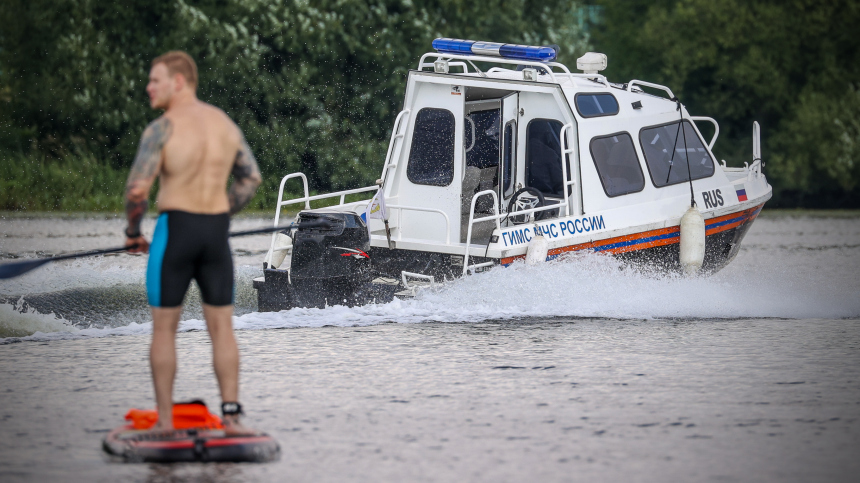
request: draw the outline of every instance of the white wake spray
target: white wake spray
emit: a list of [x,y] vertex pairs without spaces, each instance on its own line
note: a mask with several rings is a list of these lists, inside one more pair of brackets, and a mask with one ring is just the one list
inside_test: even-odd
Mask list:
[[[851,276],[852,270],[829,273],[791,269],[761,260],[762,254],[755,254],[760,265],[754,266],[738,260],[717,275],[689,278],[634,269],[609,256],[581,252],[538,266],[529,266],[521,263],[462,278],[422,292],[415,298],[357,307],[334,306],[322,309],[299,308],[275,313],[250,313],[235,318],[234,325],[239,330],[334,326],[364,326],[382,323],[421,323],[430,322],[467,323],[484,321],[546,318],[678,319],[772,318],[839,318],[860,316],[860,300],[856,296],[860,283]],[[45,340],[150,333],[151,323],[132,323],[120,327],[75,329],[60,321],[49,322],[38,314],[13,314],[7,306],[0,316],[0,323],[12,328],[19,337],[29,331],[30,335],[16,340]],[[205,330],[205,322],[194,319],[181,322],[180,331]],[[35,318],[53,326],[16,326],[19,316]],[[7,314],[11,314],[12,322],[6,322]]]
[[76,327],[53,314],[41,314],[31,308],[24,308],[24,303],[22,298],[15,304],[4,303],[0,305],[0,342],[6,338],[22,337],[37,334],[72,334],[78,331]]

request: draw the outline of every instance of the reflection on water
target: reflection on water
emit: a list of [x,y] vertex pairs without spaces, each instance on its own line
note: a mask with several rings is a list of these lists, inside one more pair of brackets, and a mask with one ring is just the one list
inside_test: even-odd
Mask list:
[[[248,413],[246,423],[270,432],[282,445],[282,459],[275,463],[255,465],[135,465],[103,462],[99,446],[105,430],[120,424],[127,409],[153,405],[147,360],[148,336],[133,336],[0,345],[3,421],[0,425],[0,469],[26,480],[97,481],[569,481],[572,474],[585,481],[650,481],[855,481],[860,462],[856,457],[860,442],[860,320],[755,319],[685,321],[536,318],[526,321],[406,324],[240,331],[238,335],[243,358],[241,399]],[[176,399],[204,398],[213,409],[218,401],[206,332],[180,333]]]
[[155,464],[149,465],[149,472],[145,480],[148,483],[177,483],[191,481],[203,483],[210,483],[237,481],[244,481],[242,469],[241,465],[220,464],[214,463],[212,464],[188,465],[161,465]]

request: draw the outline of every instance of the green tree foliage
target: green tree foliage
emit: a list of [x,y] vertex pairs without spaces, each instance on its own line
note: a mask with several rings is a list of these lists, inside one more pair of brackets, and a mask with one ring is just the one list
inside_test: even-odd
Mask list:
[[89,155],[65,156],[58,159],[49,159],[39,154],[6,153],[0,162],[0,209],[6,210],[63,211],[122,211],[123,205],[122,189],[128,175],[127,170],[116,170]]
[[562,59],[571,62],[585,49],[583,36],[575,24],[576,4],[566,0],[487,0],[479,3],[462,0],[132,0],[101,2],[94,0],[5,0],[0,7],[0,127],[0,140],[7,149],[58,156],[74,153],[92,154],[116,169],[130,165],[142,128],[158,114],[149,110],[144,89],[151,59],[167,50],[184,49],[197,60],[200,77],[198,97],[222,108],[243,128],[270,184],[289,171],[305,171],[316,189],[341,188],[371,182],[381,169],[391,125],[403,101],[406,73],[430,47],[431,39],[442,36],[537,44],[555,43],[562,46]]
[[[149,109],[144,89],[151,59],[169,49],[184,49],[197,59],[201,75],[199,97],[223,108],[244,130],[261,163],[268,184],[255,201],[258,207],[270,207],[279,176],[299,169],[309,174],[313,189],[328,190],[365,184],[377,177],[393,120],[401,106],[406,73],[439,36],[562,46],[561,60],[571,66],[587,46],[577,3],[559,0],[488,0],[480,3],[461,0],[123,0],[109,3],[92,0],[6,0],[0,4],[0,151],[24,154],[5,156],[0,163],[50,163],[51,159],[97,160],[118,172],[130,165],[142,128],[158,114]],[[603,8],[602,22],[591,29],[596,50],[609,54],[608,77],[618,82],[636,78],[668,84],[693,113],[714,116],[722,126],[716,154],[734,165],[751,160],[751,125],[755,119],[762,123],[766,171],[776,190],[775,204],[819,206],[860,205],[860,146],[860,42],[854,31],[860,23],[860,3],[847,0],[724,0],[596,0]],[[22,176],[33,170],[9,170]]]
[[604,12],[602,24],[592,31],[595,47],[609,55],[608,77],[619,82],[635,78],[667,84],[694,114],[714,116],[722,125],[716,153],[736,164],[751,160],[751,124],[756,119],[762,124],[766,171],[776,190],[776,204],[810,206],[843,206],[860,204],[856,188],[860,181],[860,93],[860,40],[856,34],[860,19],[860,3],[848,0],[752,0],[646,0],[603,0]]

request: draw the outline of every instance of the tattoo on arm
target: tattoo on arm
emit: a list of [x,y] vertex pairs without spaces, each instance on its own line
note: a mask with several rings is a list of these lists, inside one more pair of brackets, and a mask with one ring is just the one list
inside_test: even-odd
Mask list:
[[234,180],[229,190],[228,195],[231,215],[236,213],[246,206],[253,196],[262,179],[260,173],[257,163],[244,137],[237,152],[232,170]]
[[140,233],[140,223],[148,208],[148,198],[150,189],[155,178],[159,173],[162,155],[162,149],[172,133],[172,125],[166,117],[160,117],[149,125],[145,130],[142,136],[139,148],[126,185],[126,213],[128,221],[128,227],[126,233]]

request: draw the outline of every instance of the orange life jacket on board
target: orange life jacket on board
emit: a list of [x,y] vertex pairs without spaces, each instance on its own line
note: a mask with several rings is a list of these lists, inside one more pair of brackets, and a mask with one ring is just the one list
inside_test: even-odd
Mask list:
[[[173,405],[173,425],[174,429],[208,428],[217,429],[223,428],[223,426],[221,418],[209,412],[207,408],[204,404],[194,402],[192,403],[178,403]],[[130,409],[124,418],[128,421],[131,421],[134,429],[143,430],[153,427],[158,422],[158,412],[153,410]]]

